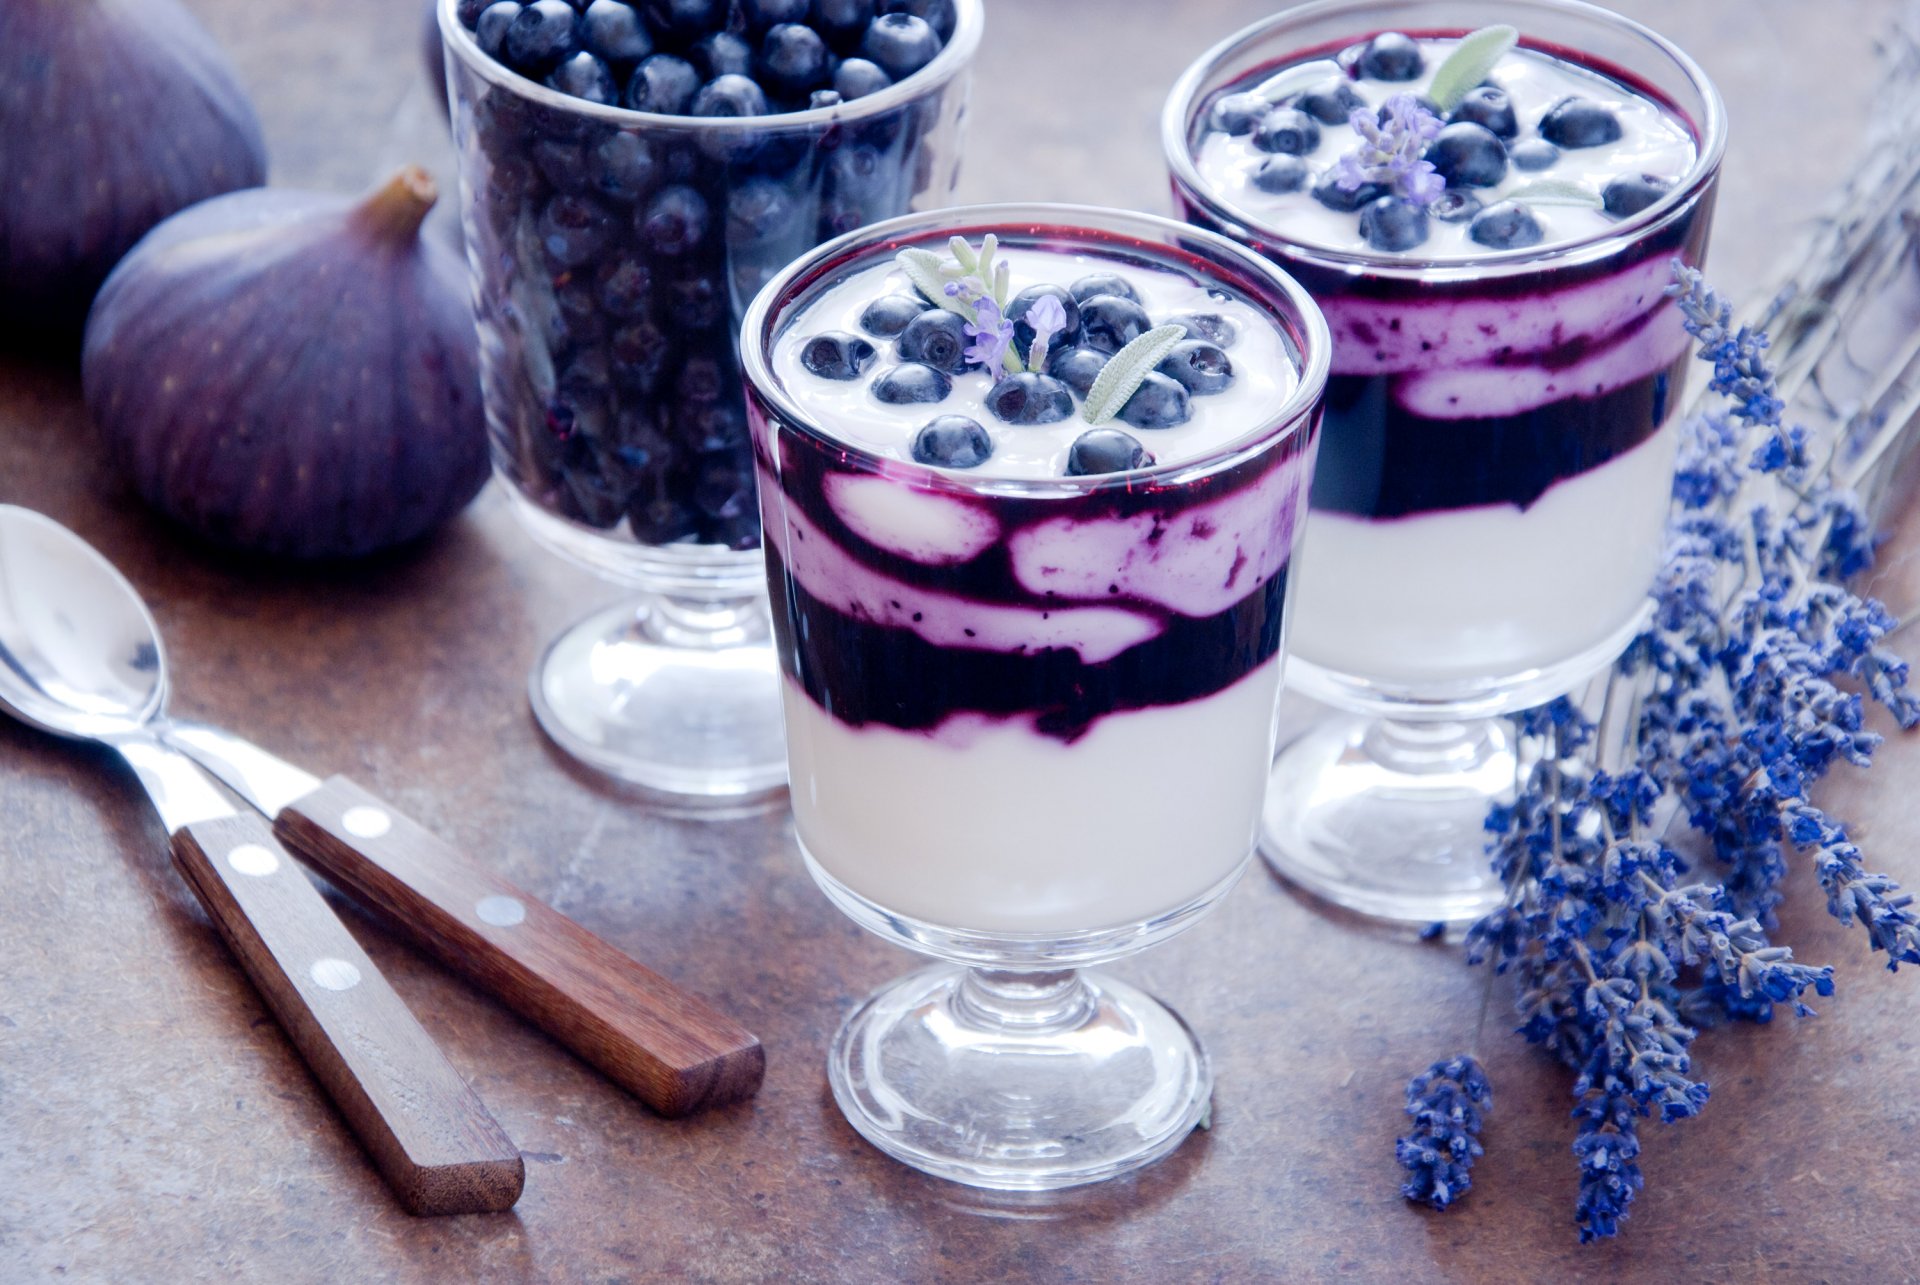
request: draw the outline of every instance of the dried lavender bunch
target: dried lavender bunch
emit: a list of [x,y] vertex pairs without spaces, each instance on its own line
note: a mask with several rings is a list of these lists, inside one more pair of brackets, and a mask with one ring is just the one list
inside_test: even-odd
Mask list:
[[[1836,919],[1859,923],[1891,967],[1920,961],[1920,926],[1907,895],[1887,875],[1868,873],[1843,824],[1810,802],[1809,791],[1837,761],[1866,767],[1880,738],[1863,727],[1864,693],[1908,729],[1920,722],[1905,663],[1879,645],[1896,623],[1878,602],[1852,594],[1844,582],[1872,563],[1873,538],[1856,496],[1833,483],[1831,461],[1814,462],[1805,431],[1785,423],[1763,332],[1731,325],[1731,310],[1694,271],[1676,263],[1671,293],[1724,404],[1685,424],[1665,563],[1650,624],[1615,665],[1598,725],[1566,698],[1519,716],[1521,737],[1538,752],[1513,802],[1489,818],[1491,856],[1509,891],[1504,905],[1469,929],[1467,957],[1514,979],[1520,1033],[1573,1069],[1579,1190],[1574,1216],[1583,1242],[1615,1234],[1640,1186],[1638,1122],[1655,1114],[1665,1123],[1694,1117],[1708,1101],[1708,1084],[1695,1076],[1691,1049],[1702,1030],[1725,1020],[1767,1021],[1783,1003],[1808,1016],[1807,996],[1833,993],[1832,968],[1799,963],[1769,936],[1793,853],[1809,857]],[[1433,1123],[1458,1091],[1440,1071],[1454,1059],[1416,1077],[1407,1090],[1417,1129],[1399,1144],[1409,1197],[1443,1208],[1467,1189],[1467,1166],[1478,1153],[1479,1110],[1442,1129]],[[1602,733],[1618,717],[1626,728],[1619,770],[1603,770]],[[1430,1158],[1444,1146],[1461,1160],[1442,1172]]]

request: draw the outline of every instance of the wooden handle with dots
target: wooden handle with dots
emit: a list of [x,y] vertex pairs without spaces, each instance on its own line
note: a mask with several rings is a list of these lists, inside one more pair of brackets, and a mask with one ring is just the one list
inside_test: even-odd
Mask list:
[[360,900],[375,908],[443,960],[481,985],[664,1116],[679,1116],[753,1095],[764,1077],[764,1052],[757,1038],[710,1004],[674,985],[572,920],[466,858],[395,809],[344,777],[335,777],[280,812],[274,827],[286,845]]

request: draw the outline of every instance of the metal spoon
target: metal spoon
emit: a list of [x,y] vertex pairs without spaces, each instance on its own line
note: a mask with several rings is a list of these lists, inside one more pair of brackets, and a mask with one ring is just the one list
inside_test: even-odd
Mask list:
[[194,764],[156,738],[168,690],[164,653],[156,625],[135,590],[97,552],[64,527],[30,510],[0,505],[0,705],[23,721],[54,735],[109,744],[132,768],[169,830],[171,856],[234,955],[404,1206],[417,1215],[496,1211],[512,1207],[524,1187],[524,1164],[516,1148],[259,817],[239,810]]

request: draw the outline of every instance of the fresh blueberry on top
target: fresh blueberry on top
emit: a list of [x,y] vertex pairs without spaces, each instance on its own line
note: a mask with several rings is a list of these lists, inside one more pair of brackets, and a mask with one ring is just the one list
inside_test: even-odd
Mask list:
[[1249,134],[1274,107],[1267,99],[1255,92],[1242,92],[1226,95],[1217,100],[1211,109],[1209,119],[1212,129],[1232,136],[1239,136]]
[[1183,326],[1189,339],[1202,340],[1222,349],[1231,347],[1238,338],[1238,329],[1234,322],[1218,314],[1189,312],[1177,315],[1169,319],[1168,323]]
[[1090,298],[1100,295],[1113,295],[1138,304],[1139,300],[1136,290],[1124,278],[1112,273],[1092,273],[1075,280],[1069,287],[1069,292],[1075,302],[1084,304]]
[[536,0],[521,10],[509,26],[503,45],[509,62],[519,71],[544,73],[576,50],[575,31],[576,12],[565,0]]
[[1268,153],[1282,153],[1299,156],[1312,152],[1320,145],[1321,131],[1314,119],[1305,113],[1294,108],[1278,107],[1268,112],[1253,131],[1252,140],[1255,146]]
[[846,101],[852,101],[883,90],[892,84],[893,80],[873,62],[863,58],[847,58],[833,71],[833,87]]
[[1487,207],[1474,217],[1469,226],[1469,235],[1475,242],[1493,249],[1511,249],[1527,247],[1540,242],[1543,235],[1541,227],[1527,206],[1507,199]]
[[1233,373],[1230,360],[1221,348],[1205,340],[1187,340],[1176,345],[1156,369],[1182,385],[1193,395],[1206,395],[1221,392],[1233,383]]
[[881,14],[904,13],[921,18],[931,26],[943,44],[950,39],[957,25],[957,8],[954,0],[881,0],[878,10]]
[[461,23],[471,29],[476,28],[479,15],[488,7],[488,0],[460,0],[455,9]]
[[811,0],[743,0],[741,8],[748,24],[753,30],[762,31],[782,23],[800,23],[806,21]]
[[509,28],[522,11],[522,5],[512,0],[497,0],[479,14],[475,31],[475,39],[482,51],[491,57],[503,60],[504,42]]
[[649,25],[655,34],[677,40],[690,41],[704,34],[721,29],[726,23],[728,12],[728,0],[646,0],[645,12]]
[[1459,189],[1449,188],[1427,206],[1426,211],[1429,217],[1447,223],[1467,222],[1483,208],[1484,203],[1472,193]]
[[925,20],[906,13],[894,13],[875,18],[868,28],[861,45],[861,54],[896,80],[903,79],[930,63],[941,50],[941,40]]
[[873,361],[876,355],[875,347],[865,339],[845,332],[829,331],[808,339],[801,349],[800,360],[807,370],[822,378],[845,381],[857,378]]
[[1507,174],[1507,158],[1505,146],[1495,134],[1484,126],[1470,122],[1460,122],[1444,126],[1424,154],[1450,186],[1489,187],[1498,184]]
[[630,65],[647,56],[653,51],[652,41],[636,10],[621,0],[593,0],[585,9],[579,24],[579,36],[584,47],[612,64]]
[[1558,160],[1561,152],[1554,145],[1540,138],[1530,138],[1509,144],[1508,159],[1515,168],[1524,171],[1539,171],[1552,167]]
[[1324,206],[1338,212],[1352,213],[1388,194],[1388,188],[1376,183],[1364,182],[1352,189],[1344,188],[1330,172],[1312,188],[1312,196]]
[[942,415],[931,420],[916,433],[911,445],[912,458],[919,463],[946,468],[974,468],[985,462],[992,454],[992,440],[986,429],[975,420],[962,415]]
[[792,95],[806,93],[826,83],[829,77],[829,54],[826,44],[812,28],[794,22],[774,26],[766,35],[761,46],[758,65],[762,82],[777,92]]
[[1058,422],[1072,416],[1074,409],[1072,395],[1065,384],[1048,376],[1028,372],[1005,376],[994,385],[985,398],[985,407],[1001,421],[1016,424],[1038,424]]
[[1258,190],[1277,195],[1301,190],[1310,180],[1310,167],[1298,156],[1278,154],[1264,158],[1252,175],[1251,182]]
[[1081,341],[1083,345],[1114,354],[1152,327],[1152,322],[1143,307],[1133,300],[1112,294],[1102,294],[1080,299]]
[[1425,66],[1417,43],[1405,35],[1397,32],[1383,32],[1370,40],[1358,56],[1358,70],[1363,77],[1382,81],[1401,82],[1416,79]]
[[1294,106],[1325,125],[1346,124],[1352,111],[1366,106],[1365,100],[1345,78],[1333,77],[1319,85],[1302,92],[1294,101]]
[[637,228],[645,245],[657,254],[670,257],[687,253],[705,239],[710,217],[707,202],[694,188],[684,185],[673,185],[661,190],[640,212]]
[[873,381],[871,391],[878,400],[891,404],[936,403],[945,399],[951,391],[951,380],[946,373],[916,362],[907,362],[890,369]]
[[1607,183],[1602,192],[1603,205],[1607,213],[1621,218],[1636,214],[1654,204],[1672,188],[1673,180],[1645,174],[1616,176]]
[[1042,284],[1021,291],[1010,300],[1004,315],[1014,322],[1013,345],[1018,356],[1025,362],[1034,338],[1034,328],[1025,320],[1028,312],[1042,297],[1052,297],[1060,303],[1065,319],[1064,327],[1049,338],[1049,348],[1056,350],[1077,344],[1080,330],[1079,305],[1066,289],[1058,285]]
[[656,53],[643,59],[635,70],[627,86],[624,105],[631,110],[670,115],[684,115],[700,85],[700,76],[691,64],[674,55]]
[[862,312],[859,323],[862,329],[871,335],[881,338],[897,337],[926,307],[921,300],[912,296],[896,294],[875,299]]
[[876,15],[874,0],[811,0],[811,25],[836,49],[849,50],[857,46]]
[[1148,429],[1170,428],[1186,422],[1191,416],[1191,405],[1188,390],[1173,378],[1157,372],[1150,372],[1120,410],[1118,417],[1137,428]]
[[923,311],[905,327],[898,338],[898,356],[905,361],[923,363],[936,369],[955,374],[963,373],[967,365],[965,351],[969,344],[963,319],[953,312],[937,308]]
[[1083,476],[1120,472],[1148,466],[1154,463],[1154,458],[1139,441],[1122,430],[1107,428],[1097,428],[1080,435],[1070,446],[1065,471],[1068,476]]
[[618,100],[619,92],[618,85],[606,63],[594,54],[582,51],[563,60],[545,80],[548,87],[584,100],[605,105],[612,105]]
[[744,117],[764,115],[769,109],[765,93],[757,83],[746,75],[724,74],[709,81],[696,92],[689,108],[689,114],[699,117]]
[[1508,93],[1497,86],[1482,85],[1471,90],[1461,99],[1447,119],[1452,122],[1469,122],[1482,126],[1501,139],[1512,139],[1518,132],[1517,118]]
[[1539,134],[1549,142],[1566,150],[1604,145],[1618,140],[1623,135],[1620,123],[1614,113],[1600,104],[1578,96],[1570,96],[1559,101],[1544,114],[1539,124]]
[[1073,347],[1056,350],[1048,357],[1047,373],[1067,386],[1084,398],[1089,392],[1095,380],[1110,360],[1110,354],[1088,347]]
[[721,31],[704,37],[693,45],[689,53],[692,62],[705,79],[710,80],[725,75],[753,76],[754,58],[752,47],[744,38],[731,32]]
[[1390,195],[1381,197],[1364,207],[1360,212],[1359,227],[1362,235],[1371,247],[1382,251],[1395,252],[1414,248],[1427,240],[1429,232],[1428,217],[1424,209],[1398,196]]

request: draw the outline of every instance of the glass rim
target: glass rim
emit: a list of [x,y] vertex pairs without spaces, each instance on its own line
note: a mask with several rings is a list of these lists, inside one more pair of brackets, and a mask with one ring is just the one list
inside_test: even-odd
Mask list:
[[[1494,251],[1466,259],[1431,259],[1325,247],[1304,242],[1221,198],[1200,175],[1190,140],[1190,125],[1208,79],[1230,58],[1287,27],[1344,12],[1374,10],[1383,14],[1421,0],[1309,0],[1247,25],[1214,45],[1187,67],[1170,92],[1161,116],[1162,151],[1177,190],[1225,226],[1248,229],[1275,244],[1275,250],[1313,265],[1347,271],[1362,269],[1372,276],[1428,280],[1478,279],[1516,275],[1542,267],[1577,264],[1603,258],[1682,216],[1717,175],[1726,144],[1727,126],[1724,104],[1715,85],[1696,61],[1675,43],[1640,22],[1583,0],[1493,0],[1509,7],[1574,15],[1610,25],[1649,45],[1672,62],[1702,98],[1704,120],[1695,122],[1697,153],[1686,179],[1645,209],[1601,231],[1546,246]],[[1521,32],[1521,46],[1526,47],[1529,33]]]
[[[1114,488],[1171,484],[1223,471],[1302,431],[1322,399],[1331,364],[1331,334],[1323,315],[1305,288],[1284,267],[1211,230],[1142,212],[1078,204],[1037,202],[966,205],[909,214],[863,226],[812,249],[785,267],[758,292],[742,318],[739,361],[751,395],[771,403],[794,429],[892,476],[912,479],[918,488],[957,494],[1017,497],[1083,496]],[[1296,383],[1278,409],[1258,425],[1199,456],[1124,471],[1078,476],[1031,478],[963,474],[879,453],[824,432],[773,374],[767,353],[775,311],[827,264],[874,242],[922,238],[942,244],[954,228],[966,224],[1035,224],[1064,233],[1082,233],[1111,224],[1130,224],[1163,240],[1176,237],[1198,242],[1210,255],[1234,265],[1287,301],[1300,334],[1291,336],[1300,353]]]
[[955,0],[956,26],[952,36],[929,64],[878,92],[832,106],[792,112],[735,117],[699,117],[640,111],[615,105],[594,103],[550,88],[519,73],[480,50],[474,37],[457,18],[458,0],[437,0],[436,13],[446,56],[459,58],[463,65],[487,81],[544,106],[630,127],[642,126],[658,130],[677,129],[692,133],[826,126],[837,122],[856,122],[912,102],[948,82],[968,66],[980,42],[984,25],[984,0]]

